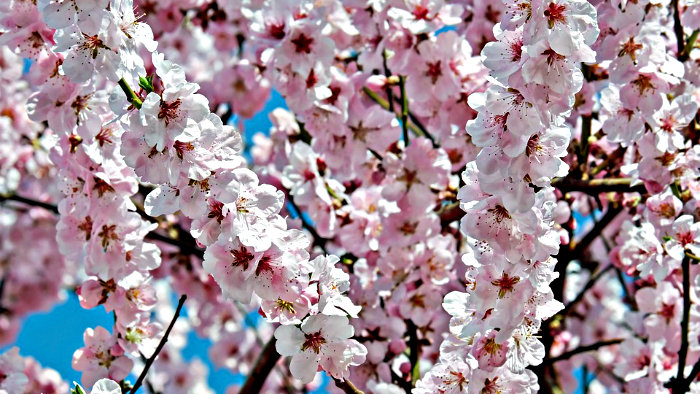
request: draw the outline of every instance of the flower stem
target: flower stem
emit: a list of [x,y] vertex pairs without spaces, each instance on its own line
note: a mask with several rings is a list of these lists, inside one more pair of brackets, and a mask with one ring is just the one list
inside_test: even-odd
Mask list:
[[[393,113],[398,116],[400,115],[391,110],[388,102],[375,92],[367,87],[363,87],[363,92],[373,101],[379,105],[384,109]],[[432,140],[432,137],[430,137],[413,122],[408,122],[407,127],[415,134],[421,136],[425,136]],[[413,118],[413,116],[409,112],[409,118]]]
[[140,98],[132,89],[128,83],[124,78],[121,78],[118,83],[123,92],[125,93],[127,101],[136,108],[140,109],[142,105],[142,102]]
[[401,113],[400,118],[402,125],[403,138],[406,146],[410,145],[410,141],[408,131],[408,98],[405,91],[405,76],[399,76],[400,83],[401,105]]

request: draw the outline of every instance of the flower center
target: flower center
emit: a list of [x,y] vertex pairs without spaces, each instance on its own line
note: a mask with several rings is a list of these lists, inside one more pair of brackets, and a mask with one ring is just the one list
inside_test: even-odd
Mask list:
[[222,211],[223,207],[223,203],[215,200],[211,200],[209,204],[210,206],[210,211],[208,215],[208,218],[215,218],[220,224],[224,218],[223,212]]
[[318,354],[322,345],[326,343],[326,341],[323,337],[321,331],[309,334],[305,334],[305,340],[302,346],[302,352],[308,349],[312,349],[316,354]]
[[163,120],[167,126],[173,121],[177,119],[179,115],[179,107],[181,103],[180,98],[172,102],[168,102],[160,101],[160,108],[157,118]]
[[98,196],[101,197],[106,193],[110,192],[114,192],[115,190],[113,187],[106,182],[100,178],[96,177],[94,177],[94,183],[93,190],[97,190]]
[[551,2],[547,8],[544,12],[544,16],[548,19],[548,24],[551,30],[556,22],[562,23],[566,23],[566,18],[564,12],[567,6],[558,4]]
[[116,231],[117,225],[103,225],[98,235],[102,240],[101,244],[105,250],[109,245],[111,241],[119,239]]
[[295,309],[293,304],[294,303],[283,300],[280,297],[276,302],[278,307],[281,311],[285,311],[289,313],[293,314],[295,313]]
[[416,20],[428,20],[429,10],[429,9],[421,5],[417,5],[414,9],[412,13]]
[[435,84],[440,76],[442,76],[441,63],[440,59],[439,61],[434,62],[430,63],[432,62],[426,63],[428,68],[426,72],[426,76],[430,77],[433,85],[434,84]]
[[82,231],[85,232],[85,240],[90,241],[93,224],[92,220],[90,216],[86,216],[83,222],[78,225],[77,228]]
[[271,23],[267,25],[267,30],[269,35],[274,38],[279,40],[280,39],[284,38],[285,34],[285,26],[284,22],[280,22],[276,23]]
[[310,54],[314,40],[312,37],[310,37],[303,33],[300,34],[300,35],[290,41],[294,44],[297,53],[303,53]]
[[497,223],[501,223],[503,220],[507,219],[511,219],[511,216],[506,208],[499,204],[493,208],[486,210],[493,215]]
[[618,57],[623,57],[621,56],[629,55],[633,62],[636,64],[637,61],[636,56],[636,52],[641,49],[642,49],[643,45],[634,42],[634,37],[630,37],[628,41],[623,44],[618,54]]
[[631,83],[635,85],[639,91],[640,95],[644,95],[648,90],[652,90],[656,88],[654,86],[651,82],[651,78],[647,75],[643,74],[640,74],[636,79],[631,82]]
[[506,294],[513,291],[515,286],[520,280],[518,276],[510,277],[507,273],[503,272],[501,278],[498,279],[491,282],[492,285],[499,288],[498,295],[499,298],[503,298]]
[[247,270],[250,262],[253,260],[254,256],[244,245],[239,249],[232,250],[230,252],[233,257],[233,261],[232,266],[238,267],[242,265],[244,270]]
[[192,143],[188,142],[175,141],[173,145],[174,150],[175,149],[177,157],[181,160],[183,160],[184,154],[184,152],[194,150],[194,147]]

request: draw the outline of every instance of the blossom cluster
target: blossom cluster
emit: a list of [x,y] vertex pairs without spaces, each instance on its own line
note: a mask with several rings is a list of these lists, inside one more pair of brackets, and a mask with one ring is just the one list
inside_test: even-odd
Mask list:
[[[212,342],[208,355],[214,365],[247,376],[243,387],[231,384],[226,393],[311,391],[320,386],[322,370],[338,385],[329,392],[406,393],[494,393],[575,392],[580,382],[590,391],[676,393],[699,390],[697,264],[700,259],[699,63],[700,6],[692,0],[167,0],[10,0],[0,5],[0,341],[11,344],[25,315],[50,308],[73,291],[85,309],[100,307],[114,316],[113,327],[89,327],[71,362],[82,378],[74,393],[115,394],[145,386],[150,393],[210,393],[205,364],[181,356],[190,330]],[[59,376],[12,349],[0,356],[0,393],[67,392]],[[268,111],[270,130],[245,121]],[[284,106],[270,110],[267,104],[283,100]]]
[[437,388],[463,383],[443,377],[458,374],[465,380],[489,390],[503,390],[509,392],[537,392],[538,386],[531,383],[537,377],[526,367],[541,364],[545,355],[544,346],[536,336],[543,322],[564,307],[555,299],[550,284],[558,275],[554,268],[561,238],[557,219],[567,218],[555,216],[556,196],[551,184],[553,178],[567,176],[569,167],[561,158],[566,155],[572,127],[565,121],[575,102],[575,94],[581,89],[583,77],[578,63],[595,61],[595,53],[591,48],[598,34],[596,11],[587,1],[565,0],[538,3],[507,2],[503,19],[494,27],[496,40],[485,45],[481,54],[494,82],[485,92],[472,94],[468,102],[479,114],[465,126],[474,144],[481,148],[474,161],[468,162],[462,176],[464,184],[458,196],[466,214],[460,225],[469,247],[461,259],[467,266],[466,292],[453,291],[445,297],[444,308],[451,314],[450,332],[454,335],[442,344],[439,364],[418,383],[419,392],[434,392]]

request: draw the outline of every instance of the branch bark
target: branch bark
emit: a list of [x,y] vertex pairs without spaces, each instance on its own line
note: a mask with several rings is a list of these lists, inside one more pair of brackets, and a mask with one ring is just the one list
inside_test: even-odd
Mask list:
[[280,358],[280,354],[276,350],[276,340],[274,336],[272,336],[263,349],[255,364],[249,373],[243,386],[239,392],[239,394],[258,394],[268,376]]
[[52,212],[58,215],[58,209],[56,205],[32,199],[17,195],[12,195],[8,196],[0,196],[0,202],[7,201],[14,201],[22,203],[28,205],[43,208]]
[[146,362],[144,368],[131,389],[129,394],[134,394],[139,389],[143,382],[151,366],[161,351],[168,340],[168,337],[175,323],[179,316],[187,296],[184,294],[180,297],[177,308],[173,317],[168,327],[165,332],[163,337],[159,343],[153,354]]
[[609,178],[586,180],[577,179],[572,177],[565,177],[561,178],[555,178],[552,182],[552,186],[563,192],[567,192],[578,191],[593,195],[606,192],[634,192],[645,193],[646,189],[644,185],[640,184],[632,186],[631,184],[633,180],[630,178]]

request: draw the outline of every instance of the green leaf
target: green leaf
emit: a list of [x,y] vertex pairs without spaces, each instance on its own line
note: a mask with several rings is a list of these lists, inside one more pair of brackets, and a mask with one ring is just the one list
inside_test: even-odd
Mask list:
[[75,386],[75,388],[71,389],[71,394],[85,394],[85,392],[83,388],[76,382],[73,382]]
[[672,193],[678,198],[682,200],[681,195],[681,193],[677,183],[673,182],[675,183],[671,183],[670,186]]

